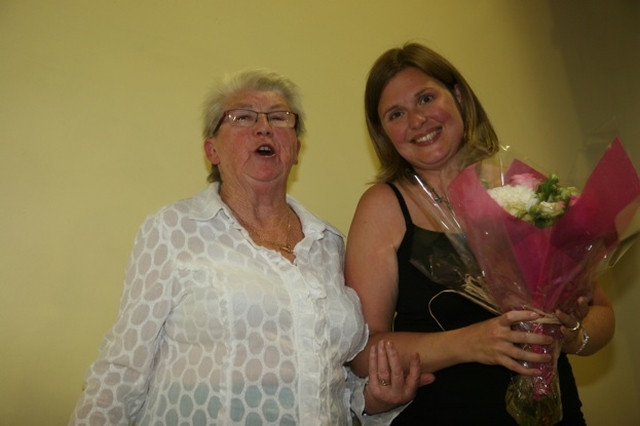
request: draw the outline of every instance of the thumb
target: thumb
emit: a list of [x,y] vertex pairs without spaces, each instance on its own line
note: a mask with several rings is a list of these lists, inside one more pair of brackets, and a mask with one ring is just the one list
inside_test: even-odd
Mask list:
[[435,380],[435,375],[431,373],[421,373],[420,379],[419,382],[419,386],[422,386],[430,384],[434,382]]

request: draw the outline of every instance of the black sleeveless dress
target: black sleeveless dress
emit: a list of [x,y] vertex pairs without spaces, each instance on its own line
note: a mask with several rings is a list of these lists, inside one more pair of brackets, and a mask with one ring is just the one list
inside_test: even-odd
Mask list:
[[[426,425],[430,426],[447,425],[488,425],[493,426],[518,425],[505,409],[505,393],[513,373],[502,366],[494,366],[477,363],[457,364],[436,372],[436,382],[420,388],[413,402],[394,420],[393,425]],[[410,262],[412,250],[419,250],[420,254],[434,246],[440,250],[454,250],[446,236],[441,233],[430,231],[414,226],[404,199],[396,187],[390,184],[398,199],[406,224],[406,232],[398,251],[399,290],[394,327],[394,331],[425,332],[442,332],[438,321],[446,331],[459,328],[491,318],[493,314],[463,297],[451,292],[441,293],[446,287],[432,281]],[[559,356],[558,365],[563,410],[563,419],[560,425],[586,425],[582,412],[576,384],[567,356],[563,353]]]

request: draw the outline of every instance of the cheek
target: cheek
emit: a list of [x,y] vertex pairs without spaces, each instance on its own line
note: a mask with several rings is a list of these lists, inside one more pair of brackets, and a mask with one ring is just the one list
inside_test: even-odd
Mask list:
[[392,143],[397,148],[398,144],[404,139],[404,130],[399,126],[387,126],[383,125],[383,130]]
[[464,135],[464,123],[462,118],[460,114],[458,113],[452,118],[454,121],[454,126],[456,137],[457,138],[459,144],[461,142]]
[[439,121],[444,122],[450,123],[450,126],[457,126],[461,128],[463,127],[463,122],[461,113],[455,101],[451,100],[451,102],[445,104],[440,108],[437,109],[434,113],[437,117]]

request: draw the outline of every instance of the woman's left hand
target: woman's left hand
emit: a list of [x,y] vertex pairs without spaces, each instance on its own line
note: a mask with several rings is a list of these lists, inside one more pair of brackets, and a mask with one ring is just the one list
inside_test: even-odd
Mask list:
[[589,312],[589,307],[587,298],[583,297],[579,297],[573,315],[570,315],[562,311],[558,310],[555,313],[561,323],[561,330],[564,340],[563,346],[566,348],[571,348],[576,346],[576,341],[580,335],[581,324],[583,320]]
[[384,412],[409,402],[414,398],[419,386],[430,384],[435,380],[435,375],[426,373],[420,374],[420,361],[418,353],[413,354],[410,361],[410,369],[407,375],[403,370],[398,353],[392,342],[381,340],[375,345],[371,346],[369,357],[369,381],[365,388],[365,411],[369,414],[374,414]]

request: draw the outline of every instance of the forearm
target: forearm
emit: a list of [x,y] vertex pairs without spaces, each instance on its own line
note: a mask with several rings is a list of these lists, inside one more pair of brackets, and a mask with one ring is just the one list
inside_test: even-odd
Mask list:
[[611,306],[604,305],[604,306],[597,305],[595,306],[590,306],[589,312],[585,318],[580,322],[582,326],[578,334],[578,338],[563,347],[566,353],[575,354],[582,346],[588,334],[588,340],[578,355],[585,356],[591,355],[597,352],[609,343],[614,334],[615,326],[615,317],[614,312]]
[[459,363],[472,361],[465,354],[464,343],[466,332],[465,328],[452,331],[433,333],[391,332],[381,332],[371,334],[366,348],[352,361],[351,366],[354,372],[361,377],[366,377],[368,373],[369,360],[368,354],[371,347],[381,340],[392,341],[399,354],[402,366],[406,373],[409,369],[412,357],[417,352],[420,357],[420,373],[431,373]]
[[[531,333],[511,328],[514,323],[533,321],[539,319],[540,315],[531,311],[522,310],[518,311],[510,311],[497,317],[454,330],[434,333],[418,333],[396,332],[373,333],[370,339],[370,345],[381,339],[392,341],[398,351],[402,366],[406,370],[412,355],[417,353],[420,358],[420,373],[432,373],[454,365],[473,362],[489,365],[501,365],[519,374],[530,375],[540,375],[539,369],[526,365],[545,363],[551,360],[550,355],[526,350],[525,345],[550,345],[554,338],[541,334]],[[357,374],[366,374],[365,364],[366,358],[361,353],[356,362]]]

